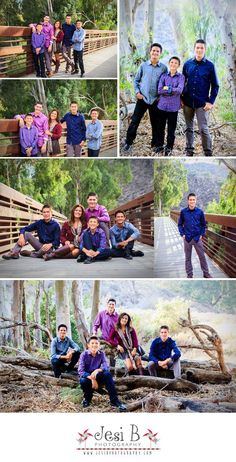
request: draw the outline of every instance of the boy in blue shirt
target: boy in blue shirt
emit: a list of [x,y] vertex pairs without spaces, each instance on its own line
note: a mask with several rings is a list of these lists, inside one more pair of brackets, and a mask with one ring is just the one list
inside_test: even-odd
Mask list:
[[85,38],[85,31],[82,27],[82,23],[79,19],[76,22],[76,30],[75,30],[72,38],[73,50],[74,62],[75,68],[72,74],[78,74],[79,72],[79,67],[81,72],[81,77],[83,77],[84,73],[85,73],[83,59],[84,40]]
[[98,118],[98,112],[96,109],[92,109],[91,112],[91,122],[87,125],[86,134],[87,143],[88,149],[88,157],[98,157],[102,141],[103,124],[102,123]]

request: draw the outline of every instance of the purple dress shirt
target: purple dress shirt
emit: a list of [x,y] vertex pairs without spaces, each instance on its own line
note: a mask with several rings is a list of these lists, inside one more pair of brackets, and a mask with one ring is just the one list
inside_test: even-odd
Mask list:
[[107,248],[106,241],[106,237],[105,233],[101,228],[97,228],[96,232],[94,234],[89,230],[91,229],[87,229],[82,233],[81,237],[80,246],[81,251],[85,246],[84,243],[84,239],[85,233],[89,234],[90,238],[91,238],[93,247],[100,252],[103,249]]
[[[45,143],[46,143],[48,139],[48,135],[46,135],[46,130],[48,130],[48,119],[42,112],[41,114],[36,116],[34,112],[30,113],[33,117],[33,125],[37,128],[38,132],[38,142],[37,144],[40,149]],[[22,115],[17,115],[13,118],[16,118],[20,116],[23,120],[25,118],[25,114],[20,114]]]
[[36,48],[40,48],[40,54],[44,53],[45,49],[44,47],[45,45],[46,37],[44,33],[42,33],[34,32],[32,35],[32,45],[33,53],[36,53]]
[[[171,76],[170,73],[166,74],[162,74],[158,86],[158,93],[160,97],[158,104],[158,109],[168,112],[178,112],[181,106],[180,97],[183,91],[185,79],[183,75],[177,72],[174,76]],[[168,91],[162,88],[168,85]]]
[[98,351],[94,357],[90,351],[91,350],[86,350],[81,354],[79,364],[78,372],[80,376],[81,377],[85,377],[89,375],[96,369],[103,369],[103,370],[108,372],[109,368],[106,357],[104,352],[99,350]]
[[119,316],[117,312],[115,312],[111,315],[109,314],[107,310],[100,311],[96,318],[93,325],[93,331],[97,334],[98,329],[100,328],[102,333],[102,337],[103,339],[108,341],[109,338],[112,330],[113,330],[118,320]]
[[[54,43],[53,42],[54,30],[53,25],[49,23],[45,24],[43,22],[43,26],[42,31],[45,36],[45,48],[48,48],[50,44]],[[30,24],[29,27],[36,27],[36,24]]]
[[26,155],[26,149],[31,147],[33,148],[31,154],[31,156],[36,156],[38,151],[37,145],[38,137],[38,131],[36,127],[32,124],[30,128],[27,128],[26,124],[24,127],[20,128],[20,137],[21,153],[25,155]]
[[95,216],[97,217],[99,221],[103,222],[108,223],[110,222],[110,218],[107,210],[104,206],[97,204],[94,210],[92,210],[89,208],[88,207],[85,211],[85,217],[87,222],[91,216]]

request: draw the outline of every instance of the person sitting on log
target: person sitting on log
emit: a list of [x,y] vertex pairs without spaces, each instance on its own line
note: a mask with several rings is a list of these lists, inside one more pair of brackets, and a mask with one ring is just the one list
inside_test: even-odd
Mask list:
[[51,345],[51,361],[55,377],[57,378],[61,377],[62,372],[73,373],[74,367],[78,361],[80,356],[80,348],[71,338],[67,336],[67,326],[64,324],[60,324],[58,327],[58,335],[52,340]]
[[162,325],[159,332],[160,336],[154,339],[151,345],[149,356],[148,370],[151,376],[158,376],[158,372],[163,369],[168,370],[166,369],[172,370],[176,379],[181,377],[181,372],[180,359],[181,353],[175,342],[169,335],[169,327],[166,325]]
[[105,232],[106,236],[107,243],[107,247],[109,247],[109,225],[110,219],[109,214],[105,206],[98,204],[98,198],[96,193],[94,192],[90,192],[87,197],[87,201],[88,207],[85,211],[86,220],[88,221],[91,216],[96,216],[99,222],[99,227]]
[[106,260],[111,257],[111,253],[112,253],[111,249],[107,248],[106,237],[105,233],[99,226],[99,219],[95,216],[91,216],[88,221],[88,227],[83,233],[81,237],[80,246],[81,253],[77,259],[77,262],[84,262],[85,264],[89,264],[97,261]]
[[109,339],[111,332],[115,326],[118,320],[119,316],[117,312],[115,311],[116,307],[116,300],[112,298],[110,298],[107,303],[107,307],[104,311],[100,311],[95,320],[93,326],[93,334],[96,335],[99,328],[100,328],[101,332],[101,337],[99,338],[109,341]]
[[[36,258],[42,258],[44,254],[50,252],[54,249],[58,248],[60,244],[60,226],[57,221],[52,219],[52,210],[50,205],[45,204],[42,209],[43,219],[38,220],[31,224],[20,229],[20,235],[18,241],[10,252],[2,257],[3,259],[7,260],[14,259],[18,259],[19,255],[31,257]],[[31,245],[34,249],[33,251],[29,250],[22,250],[23,247],[28,244],[32,244]],[[33,235],[31,231],[36,231],[38,238]]]
[[140,375],[143,375],[143,369],[140,354],[138,350],[139,347],[137,335],[135,330],[131,324],[131,317],[125,312],[120,314],[115,328],[111,332],[109,339],[109,343],[117,348],[119,358],[125,361],[126,369],[127,367],[128,373],[132,374],[134,369],[134,363]]
[[70,220],[65,222],[62,227],[61,232],[60,238],[62,246],[50,253],[45,254],[43,257],[45,261],[47,261],[56,258],[74,258],[78,257],[79,253],[80,241],[82,232],[86,227],[86,222],[85,218],[84,207],[80,204],[74,206],[71,211]]
[[136,251],[133,249],[135,240],[136,240],[140,237],[140,233],[138,229],[132,224],[126,220],[126,215],[122,210],[118,210],[115,214],[115,224],[110,230],[110,236],[112,247],[112,257],[122,257],[126,259],[130,260],[134,257],[141,257],[145,254],[141,251]]
[[111,405],[118,408],[121,412],[126,410],[126,406],[119,401],[113,379],[109,369],[106,357],[104,352],[100,350],[100,343],[97,336],[91,336],[88,342],[88,349],[81,354],[79,364],[80,385],[84,393],[84,397],[82,404],[84,408],[88,407],[90,405],[93,395],[94,390],[97,390],[104,383],[109,395]]

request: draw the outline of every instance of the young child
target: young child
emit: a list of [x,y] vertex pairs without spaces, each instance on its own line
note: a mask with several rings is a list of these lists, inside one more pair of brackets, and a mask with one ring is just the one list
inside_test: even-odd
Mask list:
[[109,395],[111,405],[118,408],[121,412],[126,410],[126,406],[119,401],[113,379],[109,369],[106,357],[104,352],[100,350],[100,343],[98,337],[93,335],[90,338],[88,342],[88,349],[81,354],[79,364],[80,385],[84,393],[84,398],[82,404],[84,408],[88,407],[91,402],[94,390],[98,389],[104,383]]
[[87,222],[88,227],[83,233],[81,237],[80,243],[80,247],[81,253],[78,258],[76,262],[83,262],[89,264],[99,260],[105,260],[112,256],[112,252],[110,248],[106,248],[106,237],[105,233],[99,226],[99,222],[97,216],[91,216]]
[[38,148],[37,144],[38,140],[38,131],[35,125],[33,125],[33,116],[30,114],[26,114],[24,121],[24,126],[20,128],[20,139],[21,151],[21,155],[25,157],[36,157],[38,153]]
[[44,57],[45,59],[44,51],[45,53],[45,45],[46,37],[44,33],[42,32],[43,26],[42,24],[38,23],[36,26],[36,31],[32,33],[32,46],[33,56],[36,73],[36,77],[41,77],[45,78],[46,77],[45,70]]
[[[178,113],[181,106],[180,97],[183,91],[185,79],[184,76],[177,71],[180,65],[180,59],[177,57],[172,57],[169,61],[169,72],[166,74],[162,74],[158,86],[158,93],[160,97],[157,105],[159,112],[157,131],[157,138],[158,140],[156,152],[158,153],[165,152],[165,156],[169,156],[171,154],[174,144]],[[164,144],[166,121],[167,123],[167,143],[164,149]]]

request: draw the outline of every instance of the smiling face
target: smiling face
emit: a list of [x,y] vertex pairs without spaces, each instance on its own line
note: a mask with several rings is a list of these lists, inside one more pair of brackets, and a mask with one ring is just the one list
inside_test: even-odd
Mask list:
[[88,222],[88,226],[91,231],[96,231],[97,228],[99,224],[97,219],[95,218],[90,218]]
[[77,21],[76,24],[76,28],[79,29],[82,27],[82,22],[81,21]]
[[50,19],[50,18],[47,14],[44,18],[44,23],[47,24],[49,23]]
[[99,349],[100,345],[100,344],[99,340],[95,339],[91,339],[88,344],[88,347],[92,354],[96,354]]
[[78,111],[78,105],[76,103],[72,103],[70,106],[70,108],[71,114],[76,115]]
[[58,116],[57,111],[52,111],[50,117],[51,121],[56,121],[57,119],[57,114]]
[[114,313],[116,305],[115,302],[111,301],[109,301],[107,305],[107,313],[108,311],[109,315],[112,315]]
[[91,210],[95,209],[96,206],[98,201],[97,198],[97,196],[90,196],[89,198],[88,196],[87,203],[90,209]]
[[60,21],[56,21],[54,25],[55,30],[56,29],[59,29],[60,27]]
[[37,115],[41,114],[43,109],[43,105],[39,103],[38,103],[34,106],[35,114]]
[[203,59],[205,55],[206,49],[206,48],[205,44],[201,43],[196,43],[195,46],[194,50],[196,59],[199,61]]
[[193,210],[195,208],[197,199],[196,200],[196,196],[190,196],[188,199],[188,206],[190,210]]
[[52,212],[50,208],[44,208],[42,212],[43,217],[44,221],[48,222],[49,221],[51,220],[52,216]]
[[33,122],[33,117],[31,115],[27,115],[25,118],[25,123],[27,126],[31,126]]
[[98,112],[95,110],[94,109],[91,113],[91,117],[92,121],[96,121],[98,118]]
[[37,24],[36,29],[37,32],[40,33],[42,32],[42,28],[43,28],[42,24]]
[[160,330],[160,337],[163,342],[164,342],[168,339],[169,335],[169,333],[168,329],[164,329],[164,328]]
[[64,340],[66,336],[67,332],[67,329],[64,327],[60,327],[60,329],[58,331],[58,337],[62,340]]
[[169,63],[170,72],[172,73],[176,73],[179,66],[179,61],[176,59],[171,59]]
[[70,25],[72,20],[71,16],[66,16],[66,20],[65,18],[66,24]]
[[77,219],[81,218],[82,214],[82,212],[83,212],[81,207],[79,205],[74,211],[74,219]]
[[151,62],[158,62],[161,54],[161,49],[157,46],[153,46],[151,50],[150,51],[150,56]]
[[125,220],[125,215],[122,213],[117,213],[115,218],[115,222],[118,226],[122,226],[124,224]]
[[121,326],[125,327],[127,324],[129,319],[127,315],[124,315],[120,320],[120,322]]

